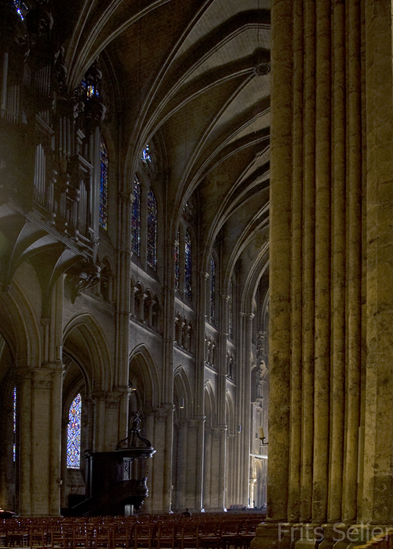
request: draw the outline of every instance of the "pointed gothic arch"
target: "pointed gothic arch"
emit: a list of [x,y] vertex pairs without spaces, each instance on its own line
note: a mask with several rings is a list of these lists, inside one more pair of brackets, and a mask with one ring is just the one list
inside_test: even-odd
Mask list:
[[14,279],[12,284],[7,293],[0,292],[0,331],[7,342],[14,357],[15,363],[24,367],[29,366],[34,366],[40,363],[41,355],[40,329],[36,312],[29,298],[24,291],[21,285]]
[[[112,362],[105,334],[95,319],[87,313],[83,313],[73,318],[67,325],[64,331],[63,340],[65,353],[75,358],[86,374],[87,388],[87,392],[96,391],[103,391],[108,390],[112,387],[114,374],[112,366]],[[83,357],[77,350],[84,350]]]
[[161,399],[161,394],[162,388],[160,385],[157,367],[152,356],[147,348],[143,343],[134,348],[130,356],[129,362],[130,380],[133,378],[142,384],[142,388],[134,387],[137,391],[141,392],[142,398],[138,393],[138,398],[140,398],[145,407],[151,408],[159,406]]
[[217,414],[216,399],[214,391],[210,381],[205,382],[204,395],[204,401],[205,405],[204,407],[206,419],[206,427],[215,427],[216,425]]
[[[174,373],[174,399],[176,408],[183,406],[183,412],[181,415],[182,418],[192,418],[193,402],[193,394],[189,378],[183,366],[178,366]],[[180,413],[179,416],[180,419]]]

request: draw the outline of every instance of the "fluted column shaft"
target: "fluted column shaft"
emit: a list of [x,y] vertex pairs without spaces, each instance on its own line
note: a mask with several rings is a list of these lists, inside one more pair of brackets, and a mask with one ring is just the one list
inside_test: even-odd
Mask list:
[[196,478],[195,504],[188,507],[194,507],[199,510],[203,508],[204,451],[204,422],[205,418],[204,411],[204,383],[205,333],[207,294],[207,284],[209,277],[206,272],[199,272],[197,281],[199,290],[198,295],[199,295],[197,316],[196,353],[195,399],[194,404],[194,417],[196,421],[196,450],[197,467],[195,472]]
[[303,11],[302,0],[293,0],[293,55],[294,59],[293,76],[293,126],[292,155],[293,159],[292,168],[292,210],[291,214],[292,234],[291,279],[291,359],[290,380],[291,385],[290,406],[291,413],[290,420],[290,455],[288,489],[288,520],[296,520],[299,515],[300,483],[301,433],[301,404],[302,400],[301,381],[302,346],[301,347],[302,331],[302,204],[303,180]]
[[[347,3],[306,0],[278,1],[272,3],[272,56],[271,105],[272,109],[270,223],[270,385],[268,490],[269,516],[319,522],[344,518],[354,520],[356,516],[357,463],[360,391],[359,383],[361,339],[360,293],[361,287],[361,122],[360,117],[361,77],[359,69],[361,28],[359,0],[351,0]],[[290,433],[284,407],[288,402],[290,386]],[[285,454],[285,438],[290,450],[289,460]],[[284,502],[288,478],[288,507]]]
[[268,512],[271,519],[281,520],[287,517],[289,457],[289,408],[290,396],[289,387],[290,365],[290,268],[291,246],[290,224],[291,220],[291,144],[292,90],[289,84],[292,80],[292,3],[273,0],[271,13],[272,25],[272,49],[271,54],[273,70],[271,76],[271,167],[270,190],[270,244],[269,287],[270,300],[269,309],[269,332],[270,336],[269,349],[270,386],[269,405],[269,458],[268,481]]
[[302,412],[302,452],[301,475],[300,521],[310,521],[312,513],[312,482],[314,419],[314,329],[315,255],[315,93],[315,70],[316,62],[315,39],[315,2],[311,0],[304,0],[304,26],[305,30],[304,43],[304,174],[303,201],[303,274],[302,347],[303,351],[302,378],[303,405]]
[[[131,233],[130,229],[131,223],[131,191],[125,182],[123,192],[119,193],[118,202],[118,217],[120,221],[118,227],[118,242],[117,275],[118,278],[116,286],[117,291],[116,300],[116,342],[114,368],[114,386],[126,388],[129,382],[130,327],[130,306],[135,297],[131,293]],[[128,393],[124,391],[123,402],[119,410],[118,438],[120,440],[126,437],[128,433]],[[98,440],[95,441],[98,447],[102,446],[102,441],[98,444]]]
[[31,458],[32,434],[32,417],[31,413],[32,399],[32,375],[31,370],[27,369],[19,369],[19,383],[17,386],[17,393],[20,401],[18,407],[19,416],[18,420],[19,436],[19,456],[16,463],[19,469],[19,514],[23,516],[32,516],[31,478],[33,469]]
[[332,201],[331,205],[332,225],[332,265],[331,296],[331,337],[332,341],[331,354],[331,396],[330,401],[331,449],[329,468],[329,494],[327,519],[331,522],[335,522],[341,519],[341,508],[343,464],[344,408],[345,333],[345,309],[342,305],[345,301],[345,243],[346,239],[345,230],[345,138],[346,134],[345,127],[345,7],[343,3],[335,3],[332,10],[332,167]]
[[43,367],[18,370],[20,381],[18,385],[18,392],[20,400],[19,411],[19,425],[20,437],[18,462],[20,483],[19,514],[34,516],[60,516],[60,456],[61,434],[61,413],[60,408],[62,389],[62,364],[58,364],[47,364]]
[[314,408],[314,424],[312,520],[317,523],[326,521],[327,511],[329,439],[329,379],[330,357],[330,231],[330,116],[331,112],[330,99],[330,6],[328,2],[316,2],[316,53],[318,62],[316,68],[316,113],[315,126],[316,130],[315,149],[315,311],[315,343],[314,388],[315,393]]
[[347,263],[347,292],[348,298],[347,311],[348,349],[345,398],[346,406],[346,420],[343,489],[343,503],[342,516],[344,521],[352,521],[357,519],[357,477],[359,414],[360,391],[361,325],[361,209],[361,116],[360,93],[361,89],[360,68],[360,3],[356,0],[349,0],[347,11],[347,50],[348,54],[347,99],[348,124],[347,142],[348,146],[347,157],[347,219],[348,223],[347,236],[348,240]]
[[392,329],[393,305],[393,268],[391,259],[393,255],[393,235],[392,224],[393,200],[392,183],[393,161],[392,38],[391,2],[386,0],[379,2],[365,1],[365,60],[366,80],[365,84],[367,121],[366,130],[367,164],[367,342],[365,422],[364,490],[363,495],[363,520],[385,523],[393,521],[392,481],[393,415],[393,390],[392,357],[393,340]]
[[184,420],[180,422],[180,426],[178,430],[178,464],[177,469],[178,473],[177,484],[178,491],[177,498],[177,504],[178,508],[182,509],[186,507],[186,486],[187,466],[188,468],[187,459],[187,442],[188,426],[187,422]]
[[221,433],[219,454],[219,466],[218,507],[223,509],[225,506],[225,487],[227,474],[226,469],[226,391],[227,369],[227,357],[226,355],[227,347],[229,308],[229,302],[230,296],[224,295],[220,295],[220,312],[219,316],[220,330],[218,337],[218,373],[219,373],[217,390],[218,412],[217,422]]
[[212,428],[205,428],[205,437],[204,460],[204,487],[203,502],[203,506],[205,510],[210,509],[212,506],[211,502],[212,492],[211,488],[212,474]]

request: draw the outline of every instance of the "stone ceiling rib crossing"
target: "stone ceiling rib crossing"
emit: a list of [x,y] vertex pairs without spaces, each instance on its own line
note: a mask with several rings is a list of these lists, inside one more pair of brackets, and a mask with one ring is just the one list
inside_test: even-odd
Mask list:
[[94,58],[101,54],[107,79],[112,80],[110,87],[118,90],[117,104],[111,114],[121,113],[122,124],[121,159],[126,179],[130,180],[140,150],[148,140],[159,139],[165,145],[167,168],[166,195],[176,213],[170,221],[174,233],[184,204],[195,192],[199,203],[204,202],[201,211],[201,241],[206,242],[206,255],[218,243],[216,235],[225,236],[224,250],[238,249],[235,262],[247,251],[247,263],[259,263],[261,231],[267,234],[269,159],[269,121],[270,19],[269,2],[265,0],[185,0],[150,1],[118,0],[104,6],[102,2],[84,2],[73,0],[66,9],[78,23],[70,42],[72,47],[68,54],[71,80],[77,81]]

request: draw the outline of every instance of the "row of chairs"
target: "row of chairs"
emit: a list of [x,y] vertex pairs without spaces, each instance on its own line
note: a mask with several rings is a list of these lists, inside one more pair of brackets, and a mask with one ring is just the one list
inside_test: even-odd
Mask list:
[[136,549],[247,549],[255,534],[256,525],[260,522],[257,516],[247,518],[238,516],[224,517],[209,517],[197,515],[190,518],[170,515],[164,518],[140,517],[124,518],[102,517],[94,519],[71,520],[45,519],[5,521],[7,524],[0,525],[1,544],[10,547],[31,547],[31,549]]

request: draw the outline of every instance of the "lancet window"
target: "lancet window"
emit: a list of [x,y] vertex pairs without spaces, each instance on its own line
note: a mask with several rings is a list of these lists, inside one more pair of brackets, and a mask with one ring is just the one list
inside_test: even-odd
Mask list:
[[17,12],[21,20],[23,21],[27,11],[28,11],[27,7],[24,2],[23,2],[20,0],[13,0],[14,5]]
[[101,228],[107,231],[108,215],[108,163],[109,165],[107,149],[104,139],[101,139],[100,159],[101,161],[100,184],[100,195],[99,218],[99,223]]
[[139,181],[136,177],[134,181],[133,193],[132,216],[132,250],[139,258],[140,254],[141,230],[141,190]]
[[192,248],[191,237],[188,229],[185,234],[185,276],[184,291],[185,295],[188,299],[192,299]]
[[77,394],[70,406],[69,411],[69,417],[67,433],[67,468],[76,469],[80,469],[81,440],[81,422],[82,402],[81,395]]
[[149,144],[146,144],[146,145],[142,152],[141,157],[142,162],[147,165],[150,163],[151,163],[152,159],[150,151],[150,147]]
[[147,225],[148,230],[147,239],[147,262],[153,269],[157,269],[157,204],[155,196],[153,190],[149,188],[148,194],[148,198]]

